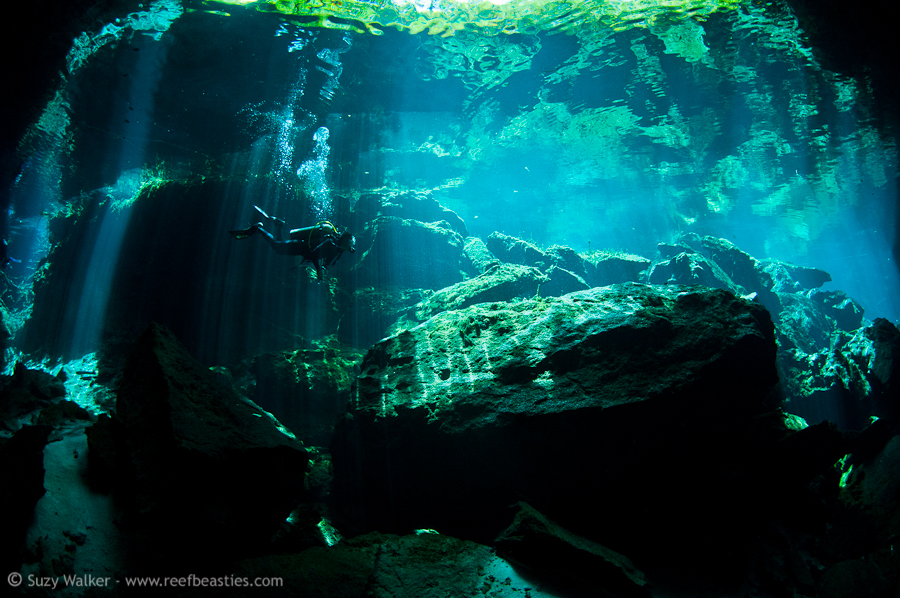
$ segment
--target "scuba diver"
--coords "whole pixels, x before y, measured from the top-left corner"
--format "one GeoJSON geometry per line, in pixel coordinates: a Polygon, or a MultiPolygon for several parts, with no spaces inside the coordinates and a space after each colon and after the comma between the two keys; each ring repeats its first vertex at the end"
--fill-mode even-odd
{"type": "Polygon", "coordinates": [[[344,252],[355,252],[355,238],[349,231],[339,232],[333,224],[327,221],[320,222],[314,226],[290,230],[288,240],[282,240],[282,232],[286,222],[282,219],[271,217],[257,206],[252,206],[263,218],[274,222],[275,235],[265,230],[261,221],[245,229],[228,231],[234,238],[240,240],[248,238],[259,232],[278,255],[300,256],[305,259],[300,263],[311,262],[316,269],[317,280],[322,281],[324,268],[335,263],[344,252]]]}

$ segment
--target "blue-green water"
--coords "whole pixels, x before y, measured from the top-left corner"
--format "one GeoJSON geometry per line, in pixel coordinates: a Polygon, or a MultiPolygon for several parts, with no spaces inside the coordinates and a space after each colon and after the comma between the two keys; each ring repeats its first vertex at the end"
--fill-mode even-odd
{"type": "MultiPolygon", "coordinates": [[[[74,43],[63,82],[20,146],[24,166],[10,193],[10,254],[22,262],[10,265],[7,301],[27,318],[32,280],[51,247],[50,218],[69,211],[87,196],[108,197],[89,239],[69,256],[75,281],[54,339],[41,339],[51,352],[80,353],[96,349],[122,249],[139,229],[146,238],[145,256],[159,276],[191,281],[171,285],[171,293],[186,293],[183,313],[168,313],[176,328],[187,318],[205,341],[198,350],[209,363],[241,357],[261,327],[277,327],[308,339],[327,334],[327,303],[355,288],[308,284],[301,270],[256,246],[236,245],[223,232],[252,221],[254,203],[298,226],[325,219],[340,221],[360,196],[424,190],[463,219],[470,235],[485,238],[496,231],[543,246],[566,245],[580,252],[611,249],[656,258],[656,245],[687,232],[726,238],[757,259],[772,258],[827,270],[834,280],[826,288],[843,290],[862,304],[868,318],[900,318],[898,271],[891,251],[895,241],[898,148],[874,111],[870,83],[828,71],[819,64],[790,8],[779,2],[686,3],[675,7],[648,2],[630,13],[611,2],[572,5],[566,10],[545,3],[530,13],[525,3],[496,4],[475,22],[446,3],[427,7],[401,3],[395,26],[360,12],[355,20],[338,10],[326,27],[312,27],[313,16],[284,19],[270,4],[191,3],[157,0],[135,12],[88,31],[74,43]],[[134,221],[131,202],[143,186],[193,178],[226,180],[222,195],[150,220],[134,221]],[[506,21],[489,20],[505,9],[506,21]]],[[[385,272],[422,247],[398,247],[385,272]]]]}
{"type": "Polygon", "coordinates": [[[897,353],[900,312],[896,96],[888,92],[887,27],[854,5],[840,21],[817,22],[812,0],[112,0],[53,3],[58,12],[16,21],[17,60],[1,79],[16,92],[4,98],[0,171],[5,259],[0,280],[0,467],[9,532],[0,537],[0,570],[29,597],[41,581],[100,578],[128,589],[138,575],[158,575],[194,595],[181,581],[272,571],[275,595],[708,596],[850,595],[862,581],[872,597],[896,594],[897,353]],[[340,260],[315,269],[303,260],[315,247],[340,260]],[[36,20],[46,29],[45,52],[31,40],[36,20]]]}

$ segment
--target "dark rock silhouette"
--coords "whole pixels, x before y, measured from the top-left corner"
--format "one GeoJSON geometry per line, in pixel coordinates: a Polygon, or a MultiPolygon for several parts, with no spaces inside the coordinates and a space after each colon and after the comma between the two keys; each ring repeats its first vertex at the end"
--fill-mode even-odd
{"type": "Polygon", "coordinates": [[[253,403],[216,382],[213,374],[194,360],[168,331],[154,324],[139,338],[127,362],[119,390],[114,433],[115,453],[116,477],[108,483],[127,505],[127,526],[135,552],[135,567],[144,572],[216,570],[240,555],[249,556],[264,550],[292,510],[305,497],[304,479],[309,457],[301,444],[279,429],[279,423],[253,403]]]}

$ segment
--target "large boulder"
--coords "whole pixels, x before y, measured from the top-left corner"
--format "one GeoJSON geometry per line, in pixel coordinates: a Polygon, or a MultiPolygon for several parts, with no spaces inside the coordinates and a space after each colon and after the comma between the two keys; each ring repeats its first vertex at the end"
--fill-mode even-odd
{"type": "MultiPolygon", "coordinates": [[[[626,282],[636,282],[640,280],[642,272],[652,263],[645,258],[620,252],[602,251],[592,251],[582,255],[568,246],[554,245],[544,250],[527,241],[497,232],[493,232],[484,243],[488,255],[495,256],[504,262],[535,267],[539,269],[550,277],[550,282],[540,293],[545,296],[556,296],[588,288],[626,282]]],[[[481,262],[487,261],[482,257],[481,262]]]]}
{"type": "Polygon", "coordinates": [[[795,265],[777,260],[761,260],[762,268],[770,277],[773,282],[772,290],[778,292],[801,292],[805,290],[815,289],[832,280],[830,274],[820,269],[795,265]]]}
{"type": "Polygon", "coordinates": [[[557,524],[639,562],[663,562],[701,576],[700,569],[716,569],[718,575],[733,575],[765,502],[751,472],[760,466],[749,448],[757,443],[748,438],[755,416],[773,408],[771,388],[776,384],[774,327],[765,309],[721,290],[674,285],[658,287],[629,283],[547,298],[504,304],[483,304],[439,314],[421,325],[379,342],[366,354],[351,411],[340,420],[331,446],[335,473],[332,505],[336,525],[351,533],[375,530],[398,533],[422,527],[487,543],[509,523],[508,506],[522,497],[557,524]],[[702,537],[704,547],[681,559],[681,537],[702,537]],[[689,474],[691,464],[701,464],[704,473],[689,474]]]}
{"type": "Polygon", "coordinates": [[[642,275],[651,265],[651,261],[641,256],[620,252],[597,251],[589,254],[586,261],[593,265],[586,267],[585,281],[591,286],[604,286],[626,282],[636,282],[640,280],[642,275]]]}
{"type": "Polygon", "coordinates": [[[406,191],[393,194],[383,195],[371,193],[361,195],[354,206],[350,216],[351,221],[356,227],[361,228],[367,223],[383,216],[414,220],[424,223],[446,222],[452,230],[464,237],[469,237],[464,221],[455,212],[441,205],[429,192],[413,191],[406,191]]]}
{"type": "Polygon", "coordinates": [[[771,275],[765,270],[764,265],[729,241],[724,239],[707,236],[702,238],[702,246],[706,254],[727,273],[734,282],[753,292],[762,293],[770,290],[775,286],[771,275]]]}
{"type": "Polygon", "coordinates": [[[386,331],[413,306],[427,299],[434,291],[427,289],[411,289],[363,287],[355,290],[352,294],[348,306],[339,323],[337,331],[337,339],[345,345],[365,350],[373,344],[389,335],[386,331]]]}
{"type": "Polygon", "coordinates": [[[415,306],[410,312],[409,320],[417,324],[426,320],[441,312],[459,309],[481,303],[509,301],[519,298],[531,298],[537,295],[539,290],[543,290],[543,284],[548,282],[548,278],[534,267],[497,263],[494,267],[476,277],[461,282],[436,292],[415,306]]]}
{"type": "Polygon", "coordinates": [[[467,267],[466,270],[472,275],[477,275],[483,273],[500,261],[490,252],[483,240],[477,237],[470,237],[465,240],[464,250],[464,254],[467,267]]]}
{"type": "Polygon", "coordinates": [[[504,262],[532,266],[543,270],[552,264],[553,258],[541,249],[527,241],[497,232],[493,232],[485,241],[485,245],[490,252],[499,259],[504,262]]]}
{"type": "Polygon", "coordinates": [[[836,329],[834,321],[828,318],[817,303],[802,294],[786,293],[777,293],[782,309],[774,317],[776,324],[780,350],[787,350],[797,349],[808,354],[813,354],[821,350],[829,348],[830,340],[836,329]]]}
{"type": "Polygon", "coordinates": [[[549,282],[542,285],[540,289],[540,295],[544,297],[551,297],[560,296],[574,292],[588,289],[590,287],[582,276],[558,266],[552,266],[545,271],[549,282]]]}
{"type": "Polygon", "coordinates": [[[368,223],[358,238],[358,251],[361,255],[349,271],[350,283],[353,288],[368,286],[406,288],[441,289],[462,280],[464,237],[455,231],[446,222],[424,223],[420,221],[389,216],[380,216],[368,223]]]}
{"type": "Polygon", "coordinates": [[[824,314],[833,319],[837,327],[848,332],[856,330],[863,325],[864,310],[860,304],[841,291],[830,291],[814,290],[808,295],[811,300],[816,303],[824,314]]]}
{"type": "Polygon", "coordinates": [[[110,484],[128,508],[126,522],[136,547],[135,568],[142,571],[211,571],[233,559],[249,556],[268,546],[272,537],[295,507],[305,497],[304,480],[308,464],[307,452],[273,417],[252,402],[217,382],[213,373],[193,359],[168,330],[153,324],[138,340],[126,364],[118,394],[115,439],[115,460],[117,470],[110,484]]]}
{"type": "MultiPolygon", "coordinates": [[[[688,279],[694,279],[695,283],[721,288],[726,288],[743,295],[752,295],[775,316],[781,309],[777,296],[773,291],[776,286],[775,280],[763,263],[746,253],[728,240],[709,236],[702,237],[692,234],[683,234],[677,237],[675,244],[660,244],[658,247],[663,258],[650,273],[649,281],[653,283],[663,283],[662,276],[668,274],[673,281],[683,284],[689,284],[688,279]],[[678,253],[679,248],[684,248],[684,252],[678,253]]],[[[787,288],[782,284],[778,288],[787,288]]]]}
{"type": "Polygon", "coordinates": [[[736,294],[744,294],[744,290],[731,279],[726,272],[714,262],[695,252],[683,252],[670,259],[655,263],[647,270],[647,280],[653,284],[664,284],[701,285],[712,288],[726,289],[736,294]]]}
{"type": "MultiPolygon", "coordinates": [[[[777,318],[778,362],[787,408],[814,423],[827,420],[837,423],[842,429],[861,430],[869,424],[871,416],[886,418],[895,426],[900,416],[897,399],[896,381],[900,379],[894,357],[900,349],[900,333],[893,324],[880,318],[871,325],[849,332],[842,330],[839,323],[824,312],[816,301],[801,295],[779,293],[784,308],[777,318]]],[[[848,308],[852,310],[853,303],[847,302],[848,308]]]]}

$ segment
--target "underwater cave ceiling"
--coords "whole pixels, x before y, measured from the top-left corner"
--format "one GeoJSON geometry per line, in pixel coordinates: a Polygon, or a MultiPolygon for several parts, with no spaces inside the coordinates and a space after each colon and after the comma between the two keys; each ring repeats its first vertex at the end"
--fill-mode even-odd
{"type": "MultiPolygon", "coordinates": [[[[672,22],[708,16],[718,10],[734,10],[742,4],[737,0],[610,2],[501,2],[441,3],[451,8],[442,12],[422,10],[422,2],[319,2],[224,0],[217,1],[191,0],[183,3],[188,10],[238,15],[264,10],[309,25],[378,33],[396,29],[446,36],[459,31],[497,32],[534,34],[542,30],[564,29],[569,33],[581,23],[594,23],[613,31],[646,26],[656,20],[672,22]]],[[[48,12],[43,4],[28,4],[18,8],[17,29],[22,35],[3,37],[4,55],[17,57],[1,66],[5,81],[15,81],[16,93],[3,95],[3,156],[4,180],[14,175],[12,151],[28,125],[36,119],[63,70],[71,39],[144,6],[139,0],[85,0],[61,2],[48,12]]],[[[893,21],[878,17],[894,10],[875,0],[856,2],[853,10],[841,10],[843,2],[785,1],[797,14],[817,56],[822,57],[828,67],[848,75],[873,74],[889,99],[896,99],[891,56],[896,56],[896,38],[884,29],[893,21]]],[[[403,53],[384,54],[377,46],[368,46],[370,53],[365,69],[381,88],[394,76],[407,74],[395,59],[403,53]],[[381,69],[386,67],[388,76],[379,78],[381,69]]],[[[242,36],[224,25],[222,33],[204,49],[195,46],[194,51],[208,56],[213,46],[239,46],[242,36]]],[[[545,48],[534,60],[532,71],[541,72],[556,66],[548,56],[553,48],[545,48]]],[[[456,100],[461,93],[457,85],[450,94],[429,94],[440,99],[442,105],[460,105],[456,100]]],[[[349,98],[343,108],[364,108],[369,97],[349,98]]],[[[753,3],[770,11],[779,10],[780,2],[753,3]]],[[[574,41],[557,38],[553,47],[571,45],[574,41]]],[[[897,103],[885,101],[882,108],[893,112],[897,103]]],[[[419,44],[419,38],[410,41],[410,46],[419,44]]]]}
{"type": "MultiPolygon", "coordinates": [[[[897,170],[894,88],[888,65],[895,42],[867,1],[843,16],[833,3],[812,4],[802,1],[676,0],[535,2],[338,2],[157,0],[151,3],[115,2],[78,3],[42,21],[35,14],[24,25],[40,22],[45,46],[5,69],[22,81],[22,95],[3,99],[11,118],[5,119],[3,177],[8,183],[37,157],[57,151],[61,200],[112,185],[128,170],[243,177],[270,176],[288,193],[300,188],[293,173],[318,150],[312,133],[324,125],[330,132],[328,174],[334,194],[408,188],[433,191],[441,202],[460,213],[476,237],[502,230],[547,245],[561,242],[579,250],[606,247],[647,254],[680,229],[730,238],[751,254],[831,269],[832,265],[807,259],[849,219],[864,229],[893,224],[892,196],[897,170]],[[250,172],[266,151],[275,172],[250,172]]],[[[30,216],[26,207],[14,206],[18,217],[30,216]]]]}

